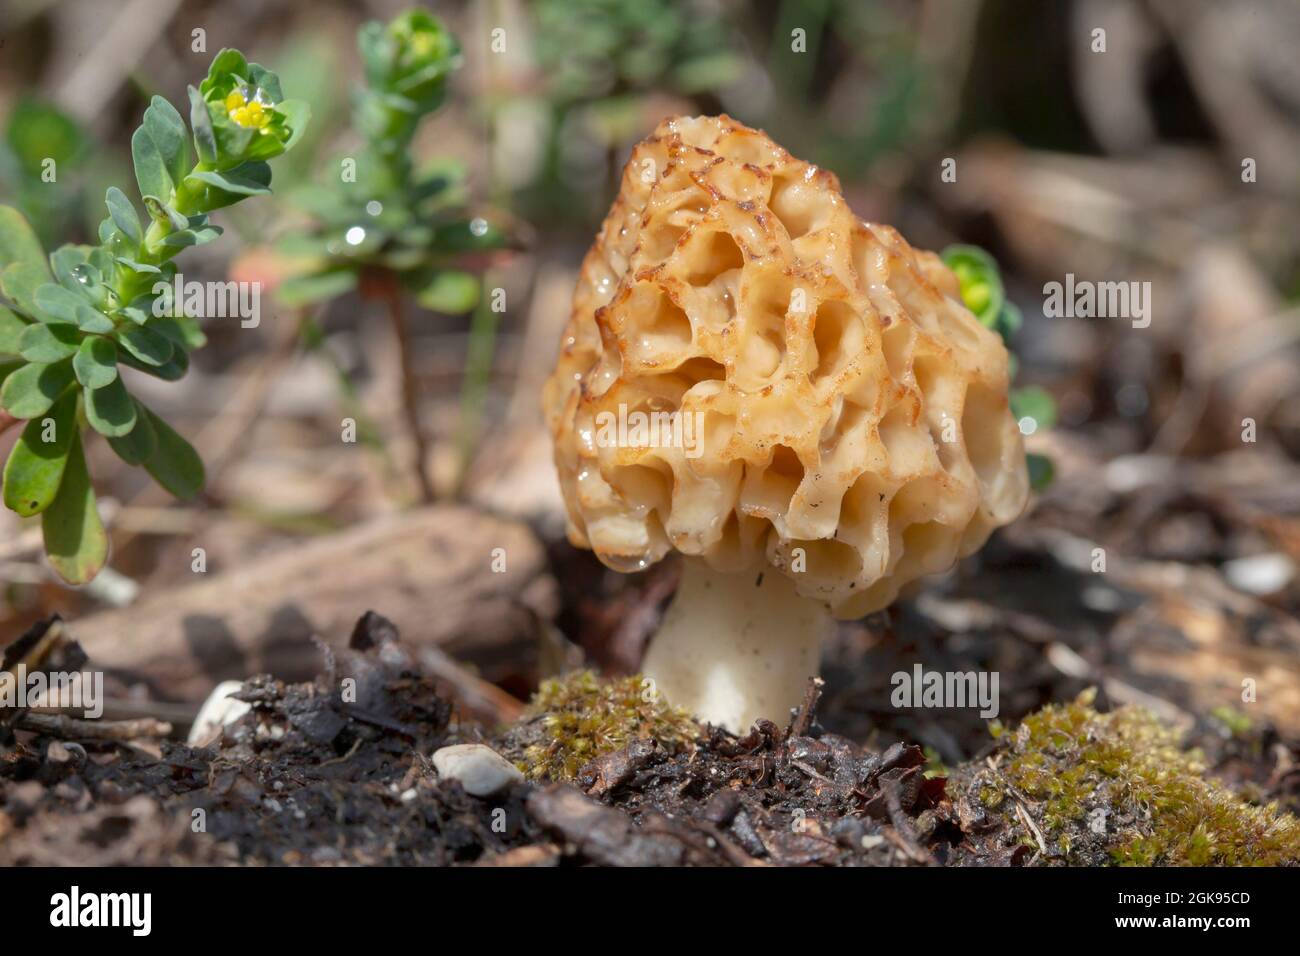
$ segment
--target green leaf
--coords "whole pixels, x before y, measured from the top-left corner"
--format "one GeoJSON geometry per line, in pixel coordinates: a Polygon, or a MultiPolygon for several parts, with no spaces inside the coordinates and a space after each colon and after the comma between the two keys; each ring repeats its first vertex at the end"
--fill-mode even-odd
{"type": "Polygon", "coordinates": [[[144,201],[151,218],[160,223],[169,225],[173,230],[183,230],[189,228],[190,223],[187,217],[168,204],[150,195],[144,201]]]}
{"type": "Polygon", "coordinates": [[[455,271],[438,272],[426,285],[417,292],[416,298],[420,305],[431,310],[448,314],[460,314],[471,311],[478,302],[480,290],[479,280],[471,274],[455,271]]]}
{"type": "Polygon", "coordinates": [[[135,174],[141,197],[147,199],[152,197],[164,202],[170,199],[174,184],[165,159],[157,145],[143,125],[135,130],[131,142],[135,174]]]}
{"type": "Polygon", "coordinates": [[[75,270],[86,263],[90,252],[90,247],[76,244],[65,244],[52,251],[49,256],[50,266],[57,283],[70,291],[82,294],[83,284],[78,278],[75,270]]]}
{"type": "Polygon", "coordinates": [[[45,263],[45,253],[35,233],[23,215],[13,207],[0,205],[0,267],[6,268],[15,263],[45,263]]]}
{"type": "Polygon", "coordinates": [[[119,352],[119,363],[165,381],[177,381],[184,377],[188,369],[189,362],[186,354],[183,350],[177,349],[169,361],[159,366],[150,365],[140,361],[128,352],[119,352]]]}
{"type": "Polygon", "coordinates": [[[1004,300],[1003,286],[996,262],[991,255],[977,245],[951,245],[943,250],[941,257],[958,279],[963,303],[986,326],[993,329],[1004,300]]]}
{"type": "Polygon", "coordinates": [[[162,246],[180,248],[202,245],[213,241],[221,235],[223,231],[219,226],[208,226],[198,229],[187,229],[171,233],[163,239],[162,246]]]}
{"type": "Polygon", "coordinates": [[[97,432],[108,437],[121,437],[130,433],[137,423],[137,410],[136,405],[119,376],[106,386],[97,389],[84,391],[86,419],[97,432]]]}
{"type": "Polygon", "coordinates": [[[46,552],[51,565],[63,580],[71,584],[82,584],[93,578],[105,564],[108,552],[108,540],[97,511],[94,491],[87,468],[79,434],[74,430],[72,442],[59,491],[53,503],[42,514],[42,526],[46,552]]]}
{"type": "Polygon", "coordinates": [[[307,276],[294,277],[283,282],[275,290],[276,298],[286,306],[297,306],[330,299],[349,292],[357,286],[358,278],[354,270],[344,269],[307,276]]]}
{"type": "Polygon", "coordinates": [[[311,117],[310,105],[306,102],[301,100],[286,100],[279,103],[276,108],[279,113],[283,114],[291,132],[289,137],[284,143],[284,150],[288,151],[302,138],[309,124],[311,117]]]}
{"type": "Polygon", "coordinates": [[[8,376],[0,390],[0,405],[14,417],[20,419],[30,419],[44,414],[54,402],[75,380],[70,358],[53,364],[29,363],[8,376]]]}
{"type": "Polygon", "coordinates": [[[249,65],[244,56],[239,50],[231,48],[223,48],[214,58],[209,68],[207,76],[201,83],[201,91],[205,95],[227,77],[232,74],[237,77],[244,79],[249,79],[249,65]]]}
{"type": "Polygon", "coordinates": [[[267,187],[270,177],[270,166],[263,162],[245,164],[235,169],[222,172],[212,171],[204,171],[193,173],[190,178],[195,179],[230,193],[234,193],[242,196],[267,195],[272,191],[267,187]]]}
{"type": "Polygon", "coordinates": [[[141,409],[154,429],[158,447],[145,463],[145,467],[159,484],[178,498],[185,499],[193,498],[202,489],[205,479],[203,463],[193,447],[150,410],[141,405],[141,409]]]}
{"type": "Polygon", "coordinates": [[[8,309],[0,306],[0,355],[19,355],[19,340],[24,331],[28,328],[28,323],[20,317],[8,309]]]}
{"type": "Polygon", "coordinates": [[[169,338],[178,351],[183,350],[188,351],[203,347],[207,342],[206,336],[202,331],[197,320],[187,317],[162,317],[151,320],[149,328],[169,338]]]}
{"type": "Polygon", "coordinates": [[[35,303],[43,315],[56,322],[70,322],[87,332],[103,334],[113,331],[114,325],[109,318],[98,311],[80,296],[60,286],[47,282],[36,290],[35,303]]]}
{"type": "Polygon", "coordinates": [[[211,117],[207,104],[198,90],[191,86],[187,90],[191,106],[190,117],[190,124],[192,128],[195,148],[201,162],[207,165],[214,165],[217,160],[217,145],[211,117]]]}
{"type": "Polygon", "coordinates": [[[247,76],[251,84],[256,88],[263,90],[268,96],[272,103],[279,104],[283,101],[283,95],[280,80],[277,74],[254,62],[249,62],[247,66],[248,72],[247,76]]]}
{"type": "Polygon", "coordinates": [[[81,343],[77,353],[73,360],[73,367],[77,380],[84,388],[92,390],[103,388],[118,377],[117,360],[117,350],[112,340],[101,336],[88,336],[81,343]]]}
{"type": "Polygon", "coordinates": [[[26,366],[26,363],[21,360],[0,360],[0,388],[4,383],[13,373],[26,366]]]}
{"type": "Polygon", "coordinates": [[[33,318],[40,318],[40,311],[35,301],[35,292],[41,286],[51,282],[52,275],[43,259],[40,263],[26,261],[13,263],[0,272],[0,288],[11,302],[33,318]]]}
{"type": "Polygon", "coordinates": [[[14,447],[4,469],[3,491],[5,506],[24,518],[41,513],[54,501],[62,480],[73,438],[76,432],[77,392],[68,393],[53,405],[48,415],[29,422],[14,447]]]}
{"type": "Polygon", "coordinates": [[[1025,457],[1031,486],[1035,491],[1041,491],[1050,485],[1054,478],[1054,465],[1051,459],[1040,454],[1030,453],[1025,457]]]}
{"type": "Polygon", "coordinates": [[[161,270],[156,266],[150,264],[140,263],[134,260],[124,257],[115,257],[115,261],[119,264],[138,274],[161,274],[161,270]]]}
{"type": "Polygon", "coordinates": [[[110,186],[106,193],[106,205],[116,227],[133,242],[139,244],[143,238],[143,232],[138,214],[136,210],[126,195],[117,186],[110,186]]]}
{"type": "Polygon", "coordinates": [[[69,357],[76,353],[81,343],[81,334],[78,328],[70,323],[58,322],[56,323],[39,323],[27,326],[20,337],[19,346],[19,354],[30,363],[53,363],[69,357]]]}
{"type": "Polygon", "coordinates": [[[85,136],[74,119],[51,104],[29,95],[18,101],[9,115],[6,132],[9,145],[25,173],[33,179],[39,178],[46,160],[53,159],[60,169],[76,167],[82,159],[85,145],[85,136]]]}
{"type": "Polygon", "coordinates": [[[155,452],[157,445],[157,437],[146,409],[137,401],[137,425],[125,436],[108,438],[108,443],[117,455],[128,464],[138,467],[144,464],[155,452]]]}
{"type": "Polygon", "coordinates": [[[132,356],[142,363],[156,367],[164,365],[172,358],[174,350],[171,340],[166,336],[153,331],[149,327],[127,326],[118,331],[117,338],[122,347],[132,356]]]}
{"type": "Polygon", "coordinates": [[[143,127],[156,146],[173,183],[179,183],[186,175],[190,166],[188,150],[186,144],[187,131],[183,120],[179,113],[168,100],[155,95],[144,115],[143,127]]]}
{"type": "Polygon", "coordinates": [[[1054,427],[1057,417],[1055,400],[1049,392],[1039,386],[1028,386],[1012,390],[1009,397],[1010,410],[1016,419],[1030,418],[1034,420],[1038,430],[1054,427]]]}

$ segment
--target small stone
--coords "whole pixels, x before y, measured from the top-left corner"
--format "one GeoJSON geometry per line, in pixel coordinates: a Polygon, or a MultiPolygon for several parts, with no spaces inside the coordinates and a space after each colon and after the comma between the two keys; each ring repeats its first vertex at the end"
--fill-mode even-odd
{"type": "Polygon", "coordinates": [[[522,782],[525,776],[514,766],[489,747],[481,744],[463,744],[441,748],[433,754],[432,761],[440,777],[459,781],[465,791],[474,796],[491,796],[513,783],[522,782]]]}
{"type": "Polygon", "coordinates": [[[232,698],[230,695],[241,690],[243,686],[241,681],[229,680],[221,683],[213,690],[200,708],[187,738],[187,744],[194,747],[201,747],[209,745],[219,737],[223,728],[233,723],[251,710],[249,703],[232,698]]]}
{"type": "Polygon", "coordinates": [[[1283,590],[1295,576],[1296,568],[1286,555],[1278,553],[1266,553],[1227,561],[1223,566],[1223,573],[1232,586],[1247,593],[1263,596],[1274,594],[1283,590]]]}

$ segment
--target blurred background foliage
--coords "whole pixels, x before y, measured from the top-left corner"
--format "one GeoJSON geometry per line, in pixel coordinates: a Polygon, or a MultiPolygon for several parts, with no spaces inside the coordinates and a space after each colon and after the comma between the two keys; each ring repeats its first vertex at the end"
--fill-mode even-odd
{"type": "MultiPolygon", "coordinates": [[[[538,423],[537,388],[550,369],[579,262],[611,201],[629,148],[669,114],[726,111],[837,174],[859,216],[896,225],[915,245],[938,250],[962,242],[988,249],[999,264],[1006,300],[1024,319],[1003,329],[1019,358],[1023,415],[1057,427],[1028,436],[1031,449],[1052,455],[1059,473],[1128,456],[1205,457],[1240,450],[1243,417],[1258,420],[1262,444],[1288,457],[1300,450],[1300,364],[1296,360],[1300,287],[1300,91],[1293,52],[1300,40],[1300,7],[1286,0],[643,0],[454,0],[424,4],[457,38],[463,55],[438,108],[408,138],[414,170],[454,170],[456,213],[482,217],[504,236],[454,268],[480,283],[477,296],[426,299],[412,314],[412,366],[430,442],[428,466],[439,489],[559,525],[547,440],[538,423]],[[1122,321],[1045,318],[1042,286],[1065,277],[1151,281],[1155,321],[1144,331],[1122,321]],[[490,289],[503,290],[500,314],[484,307],[490,289]],[[940,175],[945,159],[955,163],[955,182],[940,175]],[[1094,51],[1096,29],[1105,29],[1106,51],[1094,51]]],[[[294,274],[293,242],[315,242],[350,217],[304,213],[302,201],[368,144],[353,120],[365,67],[355,37],[363,21],[396,17],[407,3],[268,0],[9,0],[0,11],[0,200],[21,206],[49,244],[93,238],[105,184],[128,169],[129,137],[152,93],[177,97],[198,64],[224,45],[238,45],[312,102],[311,132],[276,169],[276,197],[220,214],[229,241],[194,252],[199,277],[258,279],[274,290],[294,274]],[[42,158],[57,160],[58,184],[40,181],[42,158]],[[206,53],[194,51],[196,29],[205,30],[206,53]]],[[[375,307],[348,284],[310,308],[311,355],[265,371],[276,330],[299,327],[301,305],[273,304],[256,334],[213,322],[190,391],[158,400],[215,463],[207,500],[166,527],[223,524],[228,560],[279,535],[338,526],[415,500],[408,469],[391,464],[413,453],[393,415],[396,359],[386,336],[367,335],[375,307]],[[383,455],[343,455],[337,438],[340,383],[349,409],[367,413],[383,455]]],[[[165,584],[167,548],[182,548],[184,535],[160,531],[151,499],[123,473],[106,492],[117,499],[115,568],[165,584]]],[[[10,580],[43,581],[19,548],[0,558],[10,580]]]]}

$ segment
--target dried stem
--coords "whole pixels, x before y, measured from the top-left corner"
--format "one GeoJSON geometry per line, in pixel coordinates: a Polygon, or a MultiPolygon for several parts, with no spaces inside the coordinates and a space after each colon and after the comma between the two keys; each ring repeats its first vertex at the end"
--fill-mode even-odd
{"type": "Polygon", "coordinates": [[[10,428],[19,423],[22,420],[15,418],[4,411],[0,409],[0,436],[10,428]]]}
{"type": "Polygon", "coordinates": [[[385,284],[383,295],[398,347],[401,377],[402,404],[407,426],[414,448],[414,469],[422,501],[429,503],[435,500],[433,484],[428,472],[428,447],[421,427],[418,406],[418,395],[415,383],[410,335],[402,300],[402,290],[396,281],[385,284]]]}
{"type": "Polygon", "coordinates": [[[82,720],[59,714],[47,714],[25,713],[19,718],[17,726],[23,730],[69,739],[107,740],[121,742],[127,742],[144,737],[159,738],[169,736],[173,730],[171,724],[148,717],[121,721],[82,720]]]}

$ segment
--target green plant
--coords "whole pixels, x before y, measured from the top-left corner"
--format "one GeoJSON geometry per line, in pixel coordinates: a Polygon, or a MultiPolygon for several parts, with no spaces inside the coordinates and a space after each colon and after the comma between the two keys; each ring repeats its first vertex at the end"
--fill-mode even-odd
{"type": "MultiPolygon", "coordinates": [[[[1201,754],[1179,747],[1179,735],[1142,708],[1127,706],[1105,714],[1094,710],[1095,690],[1088,690],[1069,704],[1049,706],[1025,718],[1015,734],[1002,734],[1006,751],[999,763],[999,777],[980,794],[984,804],[992,810],[1008,810],[1008,820],[1018,820],[1012,808],[1016,799],[1029,800],[1049,851],[1071,862],[1090,862],[1092,853],[1119,865],[1191,865],[1195,866],[1276,865],[1300,863],[1300,821],[1271,806],[1251,806],[1214,779],[1207,779],[1201,754]]],[[[1035,842],[1035,836],[1025,832],[1025,842],[1035,842]]]]}
{"type": "Polygon", "coordinates": [[[457,42],[438,20],[421,10],[410,10],[387,24],[368,22],[358,33],[367,84],[357,94],[352,123],[364,140],[358,156],[344,158],[337,181],[297,190],[290,199],[314,217],[315,223],[307,232],[287,237],[280,249],[294,261],[294,275],[279,286],[278,297],[288,305],[303,306],[355,291],[386,306],[401,351],[404,409],[416,452],[418,484],[426,501],[434,495],[426,469],[426,446],[418,420],[404,299],[410,294],[420,306],[443,314],[470,312],[479,301],[479,280],[461,264],[474,254],[500,248],[505,240],[497,226],[467,213],[463,170],[455,163],[439,162],[417,169],[411,158],[411,145],[421,121],[444,103],[448,78],[462,60],[457,42]]]}
{"type": "Polygon", "coordinates": [[[538,218],[583,223],[602,215],[609,197],[591,183],[618,174],[620,150],[643,135],[661,117],[645,115],[646,104],[655,96],[702,97],[739,80],[746,64],[733,29],[716,4],[691,0],[643,0],[637,4],[613,0],[536,0],[531,4],[540,95],[533,106],[545,127],[544,149],[522,191],[521,200],[538,218]]]}
{"type": "MultiPolygon", "coordinates": [[[[981,248],[973,245],[952,245],[943,250],[941,257],[958,279],[963,302],[983,325],[999,333],[1009,351],[1010,375],[1014,381],[1018,371],[1018,360],[1014,352],[1010,352],[1013,336],[1023,325],[1022,313],[1006,296],[998,265],[991,255],[981,248]]],[[[1032,420],[1034,430],[1051,428],[1056,423],[1056,403],[1050,393],[1038,386],[1025,386],[1012,389],[1009,396],[1010,409],[1018,421],[1032,420]]],[[[1054,472],[1051,460],[1043,455],[1028,453],[1027,464],[1032,486],[1039,491],[1051,483],[1054,472]]]]}
{"type": "Polygon", "coordinates": [[[186,248],[214,241],[223,231],[209,220],[213,211],[270,191],[270,160],[291,148],[309,120],[306,104],[283,99],[278,76],[227,48],[216,56],[199,88],[189,87],[190,127],[168,101],[155,95],[132,139],[132,157],[146,218],[121,188],[109,187],[97,246],[63,245],[47,256],[31,227],[16,209],[0,205],[0,287],[9,306],[0,306],[0,404],[6,416],[0,428],[28,421],[4,468],[4,504],[23,517],[41,515],[46,552],[55,571],[69,583],[83,583],[96,575],[107,557],[107,539],[99,517],[84,452],[85,428],[103,435],[120,458],[147,471],[162,486],[181,499],[196,496],[204,482],[203,464],[193,447],[129,392],[119,370],[123,366],[172,382],[187,372],[190,352],[205,342],[197,323],[174,299],[171,286],[178,273],[175,257],[186,248]]]}
{"type": "Polygon", "coordinates": [[[540,724],[541,741],[526,746],[519,766],[531,779],[572,780],[589,761],[616,750],[637,739],[653,739],[669,751],[687,746],[699,735],[700,727],[685,711],[667,704],[653,689],[649,681],[637,675],[602,682],[592,671],[583,671],[543,682],[524,717],[524,724],[540,724]]]}
{"type": "Polygon", "coordinates": [[[83,173],[88,153],[86,135],[75,119],[52,104],[27,95],[17,102],[9,116],[0,145],[0,188],[26,216],[44,242],[51,243],[81,221],[85,197],[83,173]]]}

